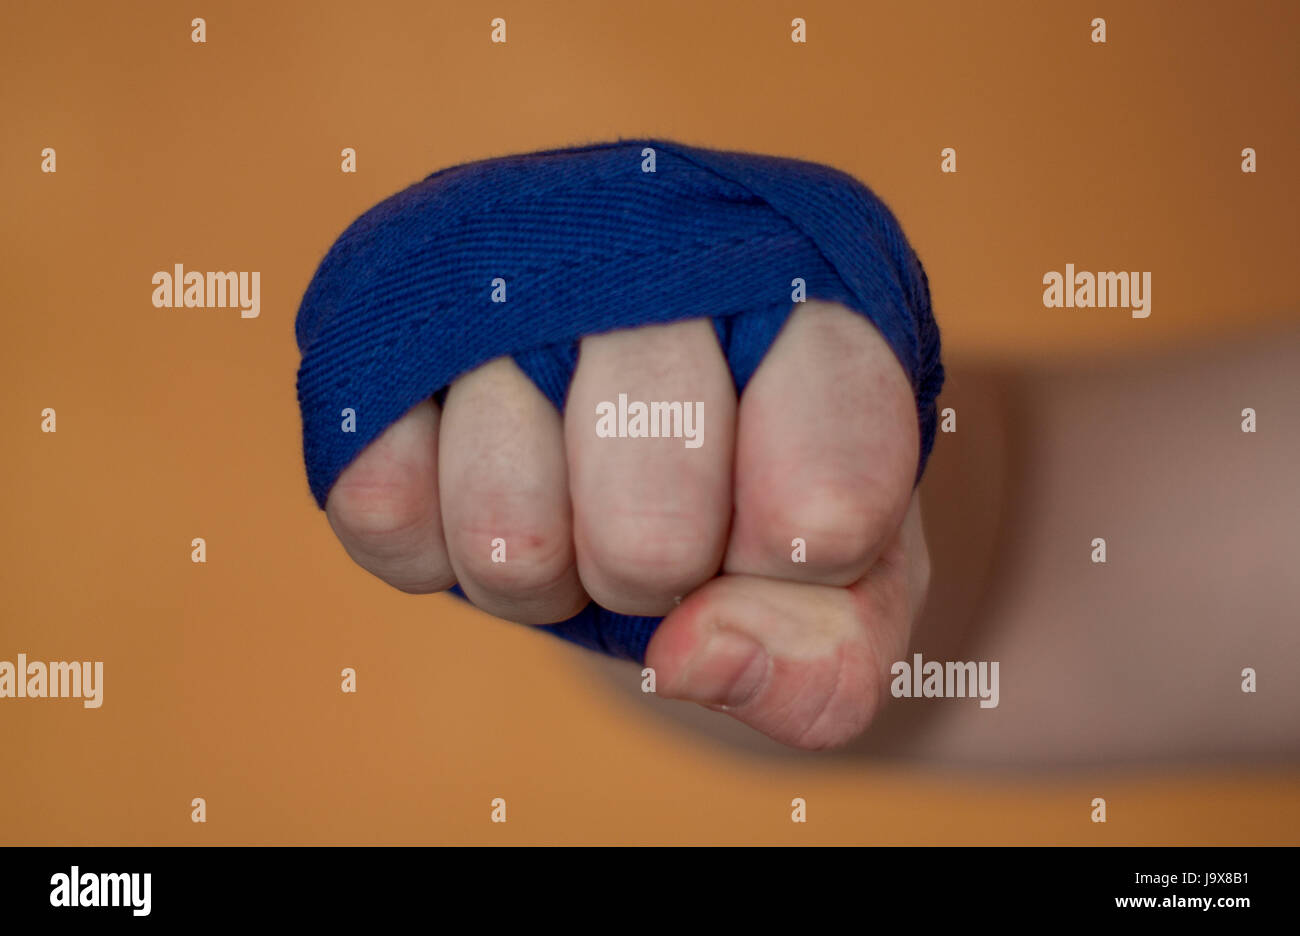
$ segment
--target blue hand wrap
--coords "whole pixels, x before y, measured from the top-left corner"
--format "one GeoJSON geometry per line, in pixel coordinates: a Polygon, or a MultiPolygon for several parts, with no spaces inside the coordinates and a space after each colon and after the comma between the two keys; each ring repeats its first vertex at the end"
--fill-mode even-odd
{"type": "MultiPolygon", "coordinates": [[[[690,147],[659,140],[632,140],[491,159],[445,169],[379,203],[360,217],[333,244],[306,291],[296,321],[296,336],[302,358],[297,381],[309,487],[321,508],[341,471],[373,440],[419,402],[440,392],[459,375],[508,354],[561,412],[583,335],[696,318],[710,317],[740,393],[793,309],[794,279],[804,280],[807,297],[840,303],[872,320],[895,352],[915,390],[921,442],[918,481],[934,441],[936,397],[943,383],[940,343],[924,271],[888,208],[861,183],[836,169],[798,160],[690,147]],[[505,281],[507,302],[493,302],[494,281],[505,281]],[[344,408],[355,412],[355,431],[343,432],[344,408]],[[647,147],[654,150],[654,172],[645,171],[647,147]]],[[[641,662],[659,619],[617,615],[591,603],[576,617],[547,629],[590,648],[641,662]]]]}

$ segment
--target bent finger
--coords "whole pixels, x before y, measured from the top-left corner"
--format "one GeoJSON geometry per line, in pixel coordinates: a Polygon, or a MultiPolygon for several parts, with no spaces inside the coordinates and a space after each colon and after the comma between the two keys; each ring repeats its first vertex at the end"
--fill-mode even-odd
{"type": "Polygon", "coordinates": [[[724,570],[729,573],[756,575],[827,585],[846,586],[864,576],[897,528],[908,505],[917,466],[919,435],[914,397],[908,377],[890,347],[870,321],[838,304],[809,301],[792,314],[740,398],[737,425],[735,480],[735,515],[724,570]]]}
{"type": "Polygon", "coordinates": [[[442,535],[437,480],[439,409],[432,400],[425,400],[411,409],[365,449],[342,471],[326,502],[326,517],[348,555],[358,564],[391,585],[409,593],[441,592],[456,583],[442,535]]]}
{"type": "Polygon", "coordinates": [[[866,730],[888,693],[890,667],[906,653],[914,618],[923,597],[928,573],[920,531],[919,510],[914,503],[907,520],[865,576],[847,589],[740,575],[723,575],[692,594],[663,621],[647,649],[646,663],[656,671],[658,692],[665,697],[692,701],[720,710],[783,743],[810,750],[842,745],[866,730]]]}

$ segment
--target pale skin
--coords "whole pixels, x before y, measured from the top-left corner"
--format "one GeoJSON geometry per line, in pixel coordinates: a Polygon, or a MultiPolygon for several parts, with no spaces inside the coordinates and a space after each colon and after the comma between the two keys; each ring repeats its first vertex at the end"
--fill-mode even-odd
{"type": "Polygon", "coordinates": [[[1300,745],[1299,577],[1291,568],[1300,551],[1300,419],[1294,414],[1300,343],[1293,333],[1249,345],[1104,362],[1101,370],[1051,366],[990,373],[954,364],[940,404],[959,410],[959,430],[939,437],[923,485],[912,490],[919,444],[915,406],[906,375],[879,333],[863,318],[836,305],[809,302],[797,308],[738,402],[710,324],[696,321],[588,337],[562,418],[509,359],[491,362],[453,383],[442,409],[427,400],[392,427],[343,472],[327,503],[328,518],[348,553],[371,573],[410,593],[438,592],[458,581],[476,605],[499,617],[534,625],[564,620],[592,598],[616,612],[667,616],[647,648],[659,695],[714,709],[784,745],[808,750],[844,746],[914,758],[994,764],[1293,754],[1300,745]],[[989,710],[965,700],[889,700],[890,665],[918,650],[928,660],[1000,660],[1001,704],[989,710]],[[643,400],[705,401],[706,443],[691,450],[675,439],[601,439],[595,433],[596,403],[621,393],[643,400]],[[1252,405],[1267,421],[1257,433],[1240,432],[1240,408],[1252,405]],[[508,541],[509,561],[492,563],[488,544],[498,536],[508,541]],[[1259,669],[1259,692],[1241,692],[1243,667],[1259,669]],[[1096,536],[1109,542],[1105,566],[1090,561],[1096,536]],[[807,563],[792,562],[793,538],[807,542],[807,563]],[[920,522],[924,499],[930,545],[920,522]]]}
{"type": "Polygon", "coordinates": [[[564,621],[592,599],[616,613],[665,617],[646,651],[660,695],[713,707],[785,744],[810,749],[839,746],[864,731],[888,692],[888,666],[902,655],[928,586],[929,566],[913,485],[920,442],[909,378],[882,337],[866,319],[839,306],[810,301],[795,311],[739,400],[711,326],[705,319],[585,337],[563,418],[509,358],[490,362],[454,381],[442,406],[423,401],[373,443],[339,476],[325,507],[331,526],[353,560],[389,584],[411,593],[437,593],[458,582],[476,606],[501,618],[534,625],[564,621]],[[704,401],[705,444],[692,450],[676,439],[597,438],[596,404],[622,393],[639,400],[704,401]],[[508,561],[492,563],[489,543],[505,539],[508,561]],[[792,539],[807,541],[807,562],[792,561],[792,539]]]}

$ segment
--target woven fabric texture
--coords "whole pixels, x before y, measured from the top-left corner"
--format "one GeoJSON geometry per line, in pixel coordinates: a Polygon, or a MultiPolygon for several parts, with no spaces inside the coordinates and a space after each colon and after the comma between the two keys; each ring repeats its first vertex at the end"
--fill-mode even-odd
{"type": "MultiPolygon", "coordinates": [[[[706,149],[646,138],[490,159],[441,170],[363,213],[335,242],[315,273],[299,308],[295,331],[302,358],[297,381],[308,484],[322,509],[339,474],[366,446],[419,401],[437,395],[456,377],[494,358],[509,355],[560,411],[577,362],[578,340],[589,334],[695,318],[711,318],[738,392],[742,392],[794,306],[795,279],[803,281],[807,297],[839,302],[873,321],[913,381],[920,432],[919,481],[934,440],[937,396],[943,384],[940,343],[924,271],[892,213],[867,187],[842,171],[801,160],[706,149]],[[345,432],[344,409],[356,414],[345,432]]],[[[547,629],[592,649],[640,661],[660,619],[618,615],[590,603],[577,617],[547,629]]]]}

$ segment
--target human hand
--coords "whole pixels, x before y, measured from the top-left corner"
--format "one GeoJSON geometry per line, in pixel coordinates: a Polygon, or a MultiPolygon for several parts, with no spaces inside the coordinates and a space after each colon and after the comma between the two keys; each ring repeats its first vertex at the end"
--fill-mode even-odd
{"type": "Polygon", "coordinates": [[[646,664],[656,670],[658,694],[716,708],[781,742],[810,750],[842,744],[865,730],[887,693],[890,664],[903,656],[928,585],[929,563],[914,489],[919,447],[916,405],[907,375],[872,322],[836,304],[808,300],[797,307],[737,402],[730,373],[708,319],[645,327],[585,337],[563,417],[508,357],[489,362],[453,382],[441,407],[426,399],[387,430],[341,473],[325,505],[330,524],[353,560],[388,583],[410,593],[438,592],[458,583],[473,604],[498,617],[534,625],[567,620],[591,601],[620,614],[665,616],[647,648],[646,664]],[[700,402],[704,419],[682,438],[599,437],[597,407],[622,395],[629,401],[674,401],[690,416],[700,402]]]}

